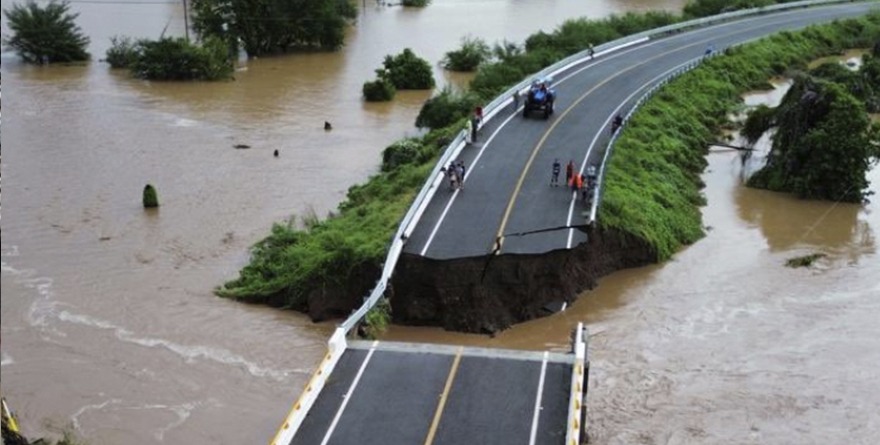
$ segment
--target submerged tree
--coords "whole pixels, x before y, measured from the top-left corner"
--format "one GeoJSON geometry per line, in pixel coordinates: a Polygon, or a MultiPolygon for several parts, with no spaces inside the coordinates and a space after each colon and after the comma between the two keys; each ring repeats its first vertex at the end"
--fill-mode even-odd
{"type": "Polygon", "coordinates": [[[746,135],[752,144],[763,132],[756,127],[777,127],[766,166],[748,180],[750,186],[794,193],[803,198],[862,202],[868,194],[866,174],[871,165],[871,157],[876,155],[875,141],[876,133],[872,128],[864,105],[841,85],[805,76],[799,76],[772,117],[764,110],[751,116],[746,127],[751,129],[746,135]]]}
{"type": "Polygon", "coordinates": [[[3,10],[6,16],[13,35],[7,42],[22,58],[25,62],[34,63],[72,62],[88,60],[90,56],[86,50],[89,40],[74,22],[78,15],[69,12],[69,3],[52,1],[44,7],[39,6],[33,1],[29,1],[23,5],[19,4],[14,4],[11,10],[3,10]]]}
{"type": "Polygon", "coordinates": [[[287,52],[302,49],[316,49],[335,50],[343,45],[345,27],[348,21],[356,17],[357,10],[349,0],[192,0],[194,16],[193,28],[204,37],[212,36],[228,42],[236,42],[240,40],[249,56],[287,52]]]}

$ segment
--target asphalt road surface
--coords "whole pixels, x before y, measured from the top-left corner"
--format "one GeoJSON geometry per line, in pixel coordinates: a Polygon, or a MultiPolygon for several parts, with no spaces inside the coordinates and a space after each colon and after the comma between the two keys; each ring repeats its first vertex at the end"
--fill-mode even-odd
{"type": "Polygon", "coordinates": [[[391,343],[354,343],[344,354],[290,445],[356,444],[360,445],[417,444],[450,445],[473,444],[489,445],[528,444],[562,444],[565,440],[570,389],[574,355],[391,343]]]}
{"type": "Polygon", "coordinates": [[[600,163],[610,136],[610,122],[616,114],[627,112],[642,94],[671,70],[703,57],[710,44],[716,51],[781,31],[799,29],[811,24],[866,14],[878,4],[869,2],[789,11],[763,16],[752,17],[682,33],[597,57],[554,77],[557,94],[555,112],[547,121],[537,113],[526,119],[510,105],[482,128],[477,142],[465,148],[459,158],[467,167],[463,190],[452,191],[444,181],[405,246],[405,252],[440,259],[480,256],[493,252],[501,239],[499,253],[539,253],[572,247],[586,240],[586,233],[564,227],[585,224],[588,205],[575,197],[565,185],[550,187],[552,164],[556,158],[562,165],[561,182],[565,181],[565,165],[572,160],[578,172],[583,172],[587,165],[600,163]]]}

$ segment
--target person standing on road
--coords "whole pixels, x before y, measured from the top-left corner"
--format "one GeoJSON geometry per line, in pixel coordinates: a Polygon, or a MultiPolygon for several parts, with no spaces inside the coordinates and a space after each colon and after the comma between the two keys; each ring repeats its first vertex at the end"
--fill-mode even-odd
{"type": "Polygon", "coordinates": [[[552,174],[550,186],[558,187],[559,174],[561,170],[561,165],[559,162],[558,158],[553,161],[552,167],[552,174]]]}
{"type": "Polygon", "coordinates": [[[475,106],[474,116],[478,124],[482,125],[483,119],[483,110],[481,106],[477,106],[476,108],[475,106]]]}
{"type": "Polygon", "coordinates": [[[616,133],[621,127],[623,124],[623,118],[621,114],[617,114],[612,121],[611,132],[612,135],[616,133]]]}
{"type": "Polygon", "coordinates": [[[519,106],[520,94],[519,90],[515,90],[512,95],[514,112],[518,110],[519,106]]]}
{"type": "Polygon", "coordinates": [[[463,189],[463,185],[465,178],[466,168],[463,161],[459,161],[455,169],[458,176],[459,185],[459,189],[463,189]]]}
{"type": "Polygon", "coordinates": [[[477,139],[478,133],[477,134],[478,128],[479,120],[476,115],[470,121],[471,143],[476,143],[477,139]]]}
{"type": "Polygon", "coordinates": [[[582,184],[581,189],[582,195],[582,199],[586,204],[588,201],[588,197],[591,193],[592,189],[590,179],[586,174],[581,174],[581,180],[582,184]]]}
{"type": "Polygon", "coordinates": [[[572,177],[574,173],[574,165],[573,160],[570,160],[566,167],[566,183],[570,185],[572,177]]]}
{"type": "Polygon", "coordinates": [[[570,181],[570,185],[572,192],[576,193],[581,189],[583,185],[582,175],[575,172],[570,181]]]}
{"type": "Polygon", "coordinates": [[[594,59],[595,55],[595,51],[594,47],[592,43],[590,43],[589,42],[588,47],[589,56],[591,60],[594,59]]]}

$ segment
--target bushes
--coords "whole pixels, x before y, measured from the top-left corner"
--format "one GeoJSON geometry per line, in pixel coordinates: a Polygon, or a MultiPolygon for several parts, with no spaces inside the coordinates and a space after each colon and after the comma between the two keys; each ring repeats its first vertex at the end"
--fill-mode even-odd
{"type": "Polygon", "coordinates": [[[460,49],[453,51],[447,52],[442,62],[444,68],[454,71],[475,71],[479,65],[488,59],[492,53],[488,45],[481,39],[475,38],[463,37],[460,49]]]}
{"type": "Polygon", "coordinates": [[[142,195],[143,206],[146,208],[154,208],[159,206],[157,192],[154,186],[150,184],[147,184],[144,189],[142,195]]]}
{"type": "Polygon", "coordinates": [[[430,0],[402,0],[402,5],[408,7],[423,7],[427,6],[430,2],[430,0]]]}
{"type": "Polygon", "coordinates": [[[383,151],[383,157],[381,171],[388,172],[393,170],[405,164],[412,164],[419,160],[421,152],[423,148],[422,144],[418,141],[414,139],[406,139],[396,142],[383,151]]]}
{"type": "Polygon", "coordinates": [[[8,20],[10,29],[14,35],[7,42],[22,58],[27,63],[48,63],[82,61],[87,60],[91,57],[86,50],[90,38],[83,35],[80,29],[74,22],[78,15],[69,13],[69,3],[65,2],[60,3],[52,1],[43,8],[32,1],[28,1],[25,5],[15,4],[11,10],[3,10],[8,20]]]}
{"type": "Polygon", "coordinates": [[[395,56],[387,55],[383,63],[383,69],[376,69],[377,80],[365,82],[362,89],[366,101],[384,101],[391,100],[395,94],[397,89],[429,89],[434,87],[435,83],[430,65],[427,61],[416,56],[410,49],[406,48],[402,53],[395,56]]]}
{"type": "Polygon", "coordinates": [[[390,81],[380,75],[376,80],[365,82],[362,89],[363,94],[366,100],[371,102],[382,101],[388,101],[392,100],[396,93],[396,89],[390,81]]]}
{"type": "Polygon", "coordinates": [[[460,94],[455,93],[448,87],[444,87],[441,93],[429,99],[422,107],[416,119],[415,125],[420,128],[439,129],[453,124],[465,118],[469,117],[471,112],[479,103],[479,99],[472,94],[460,94]]]}
{"type": "Polygon", "coordinates": [[[407,48],[403,50],[403,52],[395,56],[386,55],[383,65],[385,69],[385,77],[398,89],[429,89],[434,87],[435,83],[432,70],[430,65],[427,61],[416,56],[411,49],[407,48]]]}
{"type": "Polygon", "coordinates": [[[106,61],[110,64],[112,68],[128,68],[135,63],[140,56],[140,41],[135,41],[129,37],[123,37],[115,36],[111,38],[111,46],[106,53],[106,61]]]}
{"type": "MultiPolygon", "coordinates": [[[[128,60],[130,68],[134,76],[145,79],[156,80],[216,80],[229,78],[233,71],[233,66],[228,53],[228,49],[224,43],[216,39],[209,38],[200,46],[193,44],[182,38],[170,38],[166,37],[156,41],[142,40],[138,41],[133,48],[117,45],[112,48],[115,58],[128,60]]],[[[108,50],[108,59],[111,57],[108,50]]]]}

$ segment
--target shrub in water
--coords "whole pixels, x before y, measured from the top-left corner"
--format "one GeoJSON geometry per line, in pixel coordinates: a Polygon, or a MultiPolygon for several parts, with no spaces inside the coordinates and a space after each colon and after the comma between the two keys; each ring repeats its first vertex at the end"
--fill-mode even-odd
{"type": "Polygon", "coordinates": [[[432,70],[430,64],[425,60],[415,55],[410,48],[406,48],[402,53],[395,56],[386,55],[383,65],[385,69],[384,76],[398,89],[429,89],[434,87],[435,83],[432,70]]]}
{"type": "Polygon", "coordinates": [[[447,69],[454,71],[475,71],[479,65],[488,59],[492,53],[489,47],[484,40],[478,38],[464,37],[462,40],[461,46],[458,50],[447,52],[442,62],[443,66],[447,69]]]}
{"type": "Polygon", "coordinates": [[[28,1],[25,5],[15,4],[11,10],[3,10],[6,16],[13,35],[7,42],[22,58],[27,63],[44,63],[80,61],[88,60],[90,56],[86,50],[89,40],[74,22],[78,15],[69,13],[69,3],[50,1],[44,8],[32,1],[28,1]]]}
{"type": "Polygon", "coordinates": [[[140,56],[140,42],[135,41],[129,37],[123,37],[115,36],[111,38],[111,46],[106,53],[106,61],[110,64],[112,68],[127,68],[134,64],[140,56]]]}
{"type": "Polygon", "coordinates": [[[135,77],[153,80],[217,80],[230,77],[233,71],[233,66],[229,57],[228,48],[221,40],[213,38],[206,39],[200,47],[182,38],[165,38],[155,41],[149,41],[145,40],[138,42],[139,58],[130,66],[135,77]]]}
{"type": "Polygon", "coordinates": [[[154,208],[159,206],[158,198],[157,193],[153,185],[147,184],[143,191],[143,206],[146,208],[154,208]]]}
{"type": "Polygon", "coordinates": [[[392,100],[396,93],[396,89],[390,81],[381,77],[373,81],[365,82],[362,89],[363,94],[366,100],[371,102],[386,101],[392,100]]]}

